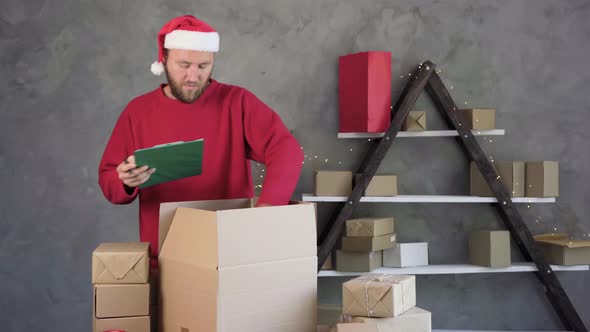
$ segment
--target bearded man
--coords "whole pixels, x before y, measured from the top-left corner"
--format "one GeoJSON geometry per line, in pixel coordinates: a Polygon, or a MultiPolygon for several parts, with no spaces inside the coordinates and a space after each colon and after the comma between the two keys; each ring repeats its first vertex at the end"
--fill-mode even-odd
{"type": "Polygon", "coordinates": [[[136,97],[125,107],[113,129],[99,165],[99,184],[106,198],[114,204],[129,204],[139,196],[139,224],[140,242],[150,242],[152,267],[157,266],[159,209],[160,203],[167,202],[243,198],[251,198],[254,194],[254,187],[249,160],[257,161],[266,165],[266,177],[256,206],[283,205],[288,203],[299,179],[303,158],[303,153],[299,144],[275,112],[245,88],[221,83],[211,78],[215,60],[215,54],[219,49],[219,35],[210,25],[190,15],[184,15],[173,19],[164,25],[158,35],[159,58],[150,68],[155,75],[166,74],[167,83],[146,94],[136,97]],[[150,169],[149,165],[137,167],[133,154],[135,150],[178,141],[190,141],[204,138],[203,166],[200,175],[177,180],[140,189],[138,186],[145,182],[158,169],[150,169]]]}

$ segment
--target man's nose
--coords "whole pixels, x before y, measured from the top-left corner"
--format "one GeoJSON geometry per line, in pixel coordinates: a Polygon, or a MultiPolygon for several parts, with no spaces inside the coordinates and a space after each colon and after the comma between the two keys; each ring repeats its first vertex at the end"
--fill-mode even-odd
{"type": "Polygon", "coordinates": [[[187,76],[188,81],[195,82],[197,82],[199,77],[200,72],[198,68],[193,67],[189,67],[188,71],[187,76]]]}

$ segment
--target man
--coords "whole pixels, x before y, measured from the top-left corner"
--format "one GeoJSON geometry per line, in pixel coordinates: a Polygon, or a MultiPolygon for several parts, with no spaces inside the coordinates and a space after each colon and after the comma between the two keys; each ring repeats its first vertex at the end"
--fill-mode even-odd
{"type": "Polygon", "coordinates": [[[264,163],[267,169],[263,189],[258,201],[258,206],[287,204],[296,186],[302,166],[303,153],[299,144],[286,128],[277,114],[246,89],[221,83],[211,78],[215,58],[213,54],[219,50],[219,36],[212,27],[192,16],[188,15],[175,18],[163,26],[158,35],[159,56],[158,61],[152,65],[152,72],[157,75],[166,73],[168,84],[163,84],[153,91],[132,100],[120,115],[105,149],[99,168],[99,183],[106,198],[114,204],[129,204],[139,195],[139,215],[140,241],[151,243],[152,267],[157,264],[159,205],[164,202],[224,199],[253,197],[253,184],[249,159],[264,163]],[[205,139],[202,174],[145,188],[137,189],[158,169],[149,169],[149,165],[137,167],[133,154],[135,150],[161,144],[179,141],[189,141],[201,138],[205,139]]]}

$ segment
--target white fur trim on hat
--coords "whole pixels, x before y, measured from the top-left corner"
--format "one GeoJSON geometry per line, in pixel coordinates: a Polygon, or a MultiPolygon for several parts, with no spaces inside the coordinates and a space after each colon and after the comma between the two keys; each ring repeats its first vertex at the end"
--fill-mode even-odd
{"type": "Polygon", "coordinates": [[[163,73],[164,73],[165,69],[162,63],[163,62],[159,62],[155,61],[157,62],[152,63],[151,68],[151,72],[156,75],[159,76],[163,73]]]}
{"type": "Polygon", "coordinates": [[[205,32],[182,30],[174,30],[165,36],[164,48],[169,49],[178,49],[202,51],[213,52],[217,52],[219,49],[219,36],[217,32],[205,32]]]}

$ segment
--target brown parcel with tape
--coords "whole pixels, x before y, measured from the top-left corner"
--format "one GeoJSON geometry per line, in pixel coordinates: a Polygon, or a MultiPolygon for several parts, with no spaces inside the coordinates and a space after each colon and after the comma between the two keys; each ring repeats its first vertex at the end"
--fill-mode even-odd
{"type": "Polygon", "coordinates": [[[415,276],[411,275],[367,274],[351,280],[343,284],[343,314],[354,316],[375,317],[395,317],[405,312],[416,305],[415,276]]]}
{"type": "Polygon", "coordinates": [[[93,251],[92,258],[92,284],[134,284],[147,283],[149,276],[149,243],[102,243],[93,251]]]}

